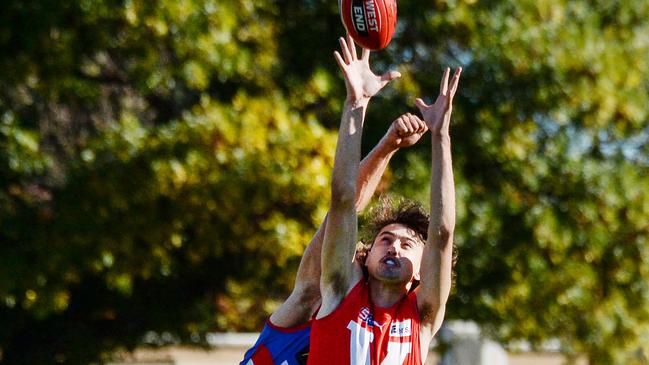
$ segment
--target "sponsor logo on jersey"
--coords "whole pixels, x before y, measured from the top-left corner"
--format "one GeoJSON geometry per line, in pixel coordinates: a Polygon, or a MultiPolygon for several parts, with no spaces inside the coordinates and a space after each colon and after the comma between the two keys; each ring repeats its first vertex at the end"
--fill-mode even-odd
{"type": "Polygon", "coordinates": [[[362,307],[359,313],[359,318],[370,326],[376,326],[380,328],[382,325],[374,320],[373,315],[370,310],[370,309],[366,307],[362,307]]]}
{"type": "Polygon", "coordinates": [[[412,320],[408,319],[403,321],[398,321],[391,324],[390,329],[389,335],[395,337],[407,337],[411,336],[411,321],[412,320]]]}

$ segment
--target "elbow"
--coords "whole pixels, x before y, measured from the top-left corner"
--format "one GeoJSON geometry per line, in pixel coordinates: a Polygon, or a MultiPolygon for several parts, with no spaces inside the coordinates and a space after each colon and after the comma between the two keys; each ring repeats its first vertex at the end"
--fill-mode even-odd
{"type": "Polygon", "coordinates": [[[439,229],[441,242],[446,243],[451,242],[453,237],[454,231],[454,227],[449,224],[444,224],[446,225],[442,225],[439,229]]]}
{"type": "Polygon", "coordinates": [[[445,245],[451,242],[453,238],[454,232],[454,224],[439,224],[441,225],[431,226],[428,233],[429,237],[434,242],[438,242],[443,245],[445,245]]]}
{"type": "Polygon", "coordinates": [[[343,207],[354,207],[355,205],[356,185],[354,184],[344,182],[340,183],[336,183],[332,183],[331,196],[332,206],[343,207]]]}

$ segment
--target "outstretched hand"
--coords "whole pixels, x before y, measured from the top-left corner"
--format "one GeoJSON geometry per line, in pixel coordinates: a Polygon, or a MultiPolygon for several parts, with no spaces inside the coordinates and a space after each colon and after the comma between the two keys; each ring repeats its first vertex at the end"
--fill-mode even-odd
{"type": "Polygon", "coordinates": [[[342,36],[339,40],[340,42],[342,55],[337,51],[334,52],[334,56],[342,71],[345,78],[348,99],[352,101],[357,101],[370,98],[375,95],[385,86],[391,81],[401,76],[399,72],[395,71],[391,71],[381,76],[375,75],[371,70],[369,64],[370,50],[363,49],[361,59],[357,57],[356,47],[350,35],[348,35],[346,41],[342,36]]]}
{"type": "Polygon", "coordinates": [[[440,86],[440,92],[434,104],[428,106],[420,97],[416,101],[416,105],[419,109],[423,117],[426,124],[433,134],[439,135],[441,134],[448,135],[452,106],[453,98],[456,93],[462,69],[461,67],[457,68],[449,84],[449,78],[450,68],[447,67],[444,72],[440,86]]]}
{"type": "Polygon", "coordinates": [[[398,117],[391,125],[385,137],[386,141],[394,148],[402,148],[409,147],[418,142],[428,129],[425,122],[421,120],[418,116],[408,113],[406,113],[398,117]]]}

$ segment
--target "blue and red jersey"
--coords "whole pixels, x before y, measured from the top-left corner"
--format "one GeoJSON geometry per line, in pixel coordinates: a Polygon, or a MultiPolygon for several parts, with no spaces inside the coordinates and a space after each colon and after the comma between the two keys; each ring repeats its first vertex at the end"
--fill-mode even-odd
{"type": "Polygon", "coordinates": [[[280,327],[273,325],[268,319],[258,339],[252,348],[247,351],[240,365],[306,365],[309,351],[309,346],[311,327],[311,321],[299,326],[287,328],[280,327]]]}

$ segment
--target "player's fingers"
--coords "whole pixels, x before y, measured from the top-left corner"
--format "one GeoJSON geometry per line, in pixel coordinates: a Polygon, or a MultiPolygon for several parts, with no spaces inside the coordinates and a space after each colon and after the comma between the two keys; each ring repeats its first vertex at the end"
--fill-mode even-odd
{"type": "Polygon", "coordinates": [[[398,71],[389,71],[381,76],[380,79],[381,83],[381,87],[385,86],[386,85],[391,81],[402,76],[401,75],[398,71]]]}
{"type": "Polygon", "coordinates": [[[417,117],[416,116],[411,114],[411,124],[413,128],[413,133],[421,133],[419,122],[417,117]]]}
{"type": "Polygon", "coordinates": [[[350,53],[352,57],[352,60],[356,60],[358,59],[357,54],[356,46],[350,34],[348,32],[347,37],[347,43],[350,50],[350,53]]]}
{"type": "Polygon", "coordinates": [[[440,88],[440,94],[442,95],[446,95],[448,90],[448,81],[449,77],[450,69],[449,67],[446,67],[441,81],[440,88]]]}
{"type": "Polygon", "coordinates": [[[397,135],[401,136],[406,133],[407,129],[404,122],[403,117],[399,117],[396,121],[396,129],[397,135]]]}
{"type": "Polygon", "coordinates": [[[345,62],[342,57],[338,51],[334,51],[334,56],[341,70],[344,70],[346,66],[345,62]]]}
{"type": "Polygon", "coordinates": [[[397,78],[401,77],[401,76],[400,72],[396,71],[390,71],[382,75],[381,79],[385,81],[391,81],[397,78]]]}
{"type": "Polygon", "coordinates": [[[369,60],[370,54],[370,50],[363,48],[362,51],[362,60],[367,61],[369,60]]]}
{"type": "Polygon", "coordinates": [[[413,120],[415,127],[415,132],[419,134],[423,134],[426,130],[425,128],[425,124],[418,116],[414,115],[413,116],[413,120]]]}
{"type": "Polygon", "coordinates": [[[339,41],[341,46],[342,52],[343,57],[346,64],[347,64],[351,63],[352,59],[347,43],[343,37],[340,37],[339,41]]]}
{"type": "Polygon", "coordinates": [[[428,127],[426,123],[421,119],[419,119],[420,126],[421,128],[421,132],[422,134],[426,133],[427,130],[428,132],[428,127]]]}
{"type": "Polygon", "coordinates": [[[416,131],[416,127],[414,123],[414,121],[411,114],[407,112],[405,120],[406,118],[406,125],[408,134],[412,134],[416,131]]]}
{"type": "Polygon", "coordinates": [[[417,98],[415,101],[415,105],[419,108],[420,112],[423,114],[425,109],[429,107],[421,98],[417,98]]]}
{"type": "Polygon", "coordinates": [[[457,89],[462,70],[462,67],[458,67],[455,72],[453,77],[451,81],[450,90],[450,96],[453,97],[457,89]]]}

